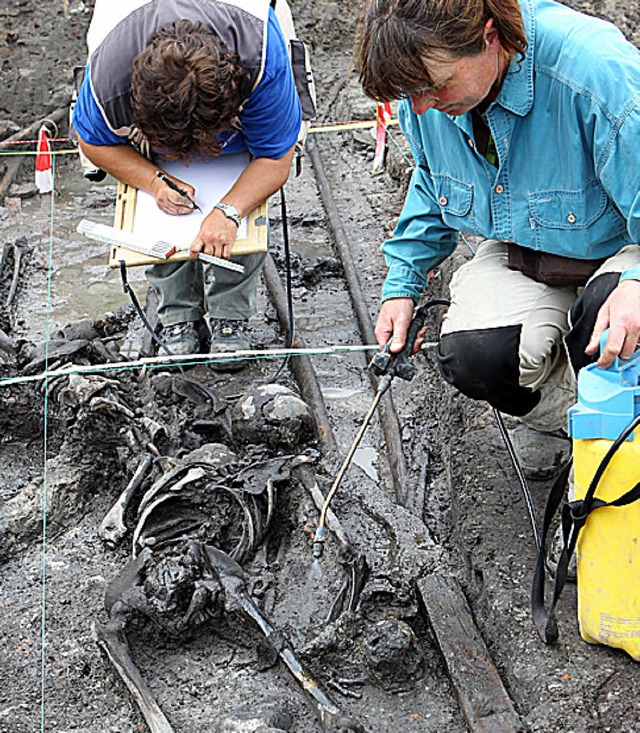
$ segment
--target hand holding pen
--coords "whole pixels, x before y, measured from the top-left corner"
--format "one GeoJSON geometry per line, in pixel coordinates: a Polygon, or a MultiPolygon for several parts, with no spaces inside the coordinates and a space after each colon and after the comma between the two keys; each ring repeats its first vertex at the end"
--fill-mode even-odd
{"type": "Polygon", "coordinates": [[[194,199],[195,190],[188,184],[179,185],[162,171],[157,170],[152,183],[152,193],[160,209],[166,213],[174,215],[182,215],[190,213],[195,210],[202,211],[194,199]],[[169,191],[179,194],[183,201],[175,200],[176,196],[170,196],[169,191]],[[161,186],[154,186],[155,181],[160,182],[161,186]]]}

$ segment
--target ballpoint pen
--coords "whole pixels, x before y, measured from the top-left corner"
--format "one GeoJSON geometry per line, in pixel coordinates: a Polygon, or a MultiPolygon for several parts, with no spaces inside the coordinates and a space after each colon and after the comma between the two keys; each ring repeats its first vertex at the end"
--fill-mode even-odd
{"type": "Polygon", "coordinates": [[[162,180],[170,189],[178,193],[185,198],[191,203],[194,210],[202,211],[195,201],[191,198],[187,192],[179,187],[176,183],[165,174],[161,170],[156,171],[156,176],[162,180]]]}

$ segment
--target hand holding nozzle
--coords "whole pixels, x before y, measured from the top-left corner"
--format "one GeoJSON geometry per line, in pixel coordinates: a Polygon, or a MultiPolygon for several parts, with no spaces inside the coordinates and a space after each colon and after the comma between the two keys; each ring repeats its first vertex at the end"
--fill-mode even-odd
{"type": "Polygon", "coordinates": [[[318,559],[322,557],[327,534],[325,526],[327,511],[332,500],[379,403],[382,395],[386,392],[395,376],[405,380],[410,381],[415,376],[416,368],[409,360],[418,334],[424,326],[427,311],[430,303],[426,303],[415,310],[411,323],[407,331],[407,336],[404,348],[396,355],[390,353],[390,340],[372,359],[367,368],[381,378],[378,383],[375,397],[354,440],[352,445],[324,502],[314,537],[313,546],[313,556],[318,559]]]}
{"type": "Polygon", "coordinates": [[[378,392],[387,390],[393,378],[397,376],[406,381],[411,381],[416,374],[416,367],[410,360],[414,344],[425,323],[429,302],[415,309],[412,320],[407,331],[405,345],[397,355],[393,355],[390,351],[391,340],[378,352],[374,355],[367,368],[381,379],[378,388],[378,392]]]}

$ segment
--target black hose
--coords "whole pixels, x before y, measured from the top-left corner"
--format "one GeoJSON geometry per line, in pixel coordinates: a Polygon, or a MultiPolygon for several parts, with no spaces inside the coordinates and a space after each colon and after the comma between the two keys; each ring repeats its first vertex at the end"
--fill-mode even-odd
{"type": "Polygon", "coordinates": [[[512,444],[512,442],[505,427],[501,413],[495,408],[493,408],[498,427],[517,475],[525,501],[531,524],[537,551],[540,552],[541,546],[541,538],[537,522],[531,493],[525,476],[512,444]]]}
{"type": "MultiPolygon", "coordinates": [[[[292,292],[291,264],[289,235],[288,218],[284,186],[280,188],[281,218],[285,265],[287,309],[287,321],[288,325],[287,332],[286,348],[290,350],[293,346],[295,329],[292,292]]],[[[285,367],[289,364],[291,354],[286,355],[275,374],[267,380],[267,383],[275,382],[285,367]]]]}
{"type": "MultiPolygon", "coordinates": [[[[126,272],[126,264],[124,260],[119,261],[120,271],[123,290],[130,298],[136,312],[153,339],[159,347],[165,351],[170,356],[174,355],[166,344],[156,333],[154,329],[149,322],[140,304],[134,291],[131,287],[128,281],[126,272]]],[[[184,369],[178,364],[177,367],[184,377],[184,369]]]]}

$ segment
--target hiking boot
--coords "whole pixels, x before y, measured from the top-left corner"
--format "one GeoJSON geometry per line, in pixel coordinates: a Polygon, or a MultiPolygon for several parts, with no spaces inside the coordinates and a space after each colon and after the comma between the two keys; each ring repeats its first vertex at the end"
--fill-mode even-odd
{"type": "Polygon", "coordinates": [[[200,340],[196,322],[185,321],[163,327],[161,336],[160,337],[170,351],[172,355],[186,355],[195,354],[200,352],[200,340]]]}
{"type": "Polygon", "coordinates": [[[556,474],[569,456],[571,449],[571,441],[563,431],[549,432],[538,431],[521,422],[514,428],[508,432],[515,452],[525,477],[536,480],[543,480],[551,478],[556,474]]]}
{"type": "MultiPolygon", "coordinates": [[[[210,352],[213,355],[239,351],[249,350],[251,345],[247,330],[247,320],[217,319],[212,317],[209,321],[211,333],[210,352]]],[[[237,371],[243,369],[248,362],[244,359],[221,359],[210,361],[211,367],[217,371],[237,371]]]]}

